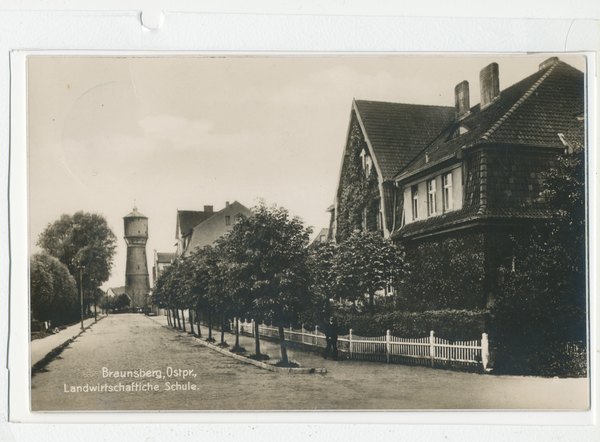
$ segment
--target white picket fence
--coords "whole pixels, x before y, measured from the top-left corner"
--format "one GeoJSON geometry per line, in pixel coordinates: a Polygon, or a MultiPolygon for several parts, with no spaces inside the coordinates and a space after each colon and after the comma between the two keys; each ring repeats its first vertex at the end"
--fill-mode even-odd
{"type": "MultiPolygon", "coordinates": [[[[434,330],[428,337],[416,338],[404,338],[392,336],[388,330],[386,336],[376,337],[365,337],[356,335],[350,330],[348,335],[339,335],[337,349],[351,359],[385,360],[387,362],[408,362],[421,365],[454,365],[479,366],[487,371],[490,359],[488,335],[483,332],[481,340],[452,342],[435,336],[434,330]]],[[[317,325],[313,331],[308,331],[304,327],[294,330],[290,324],[290,328],[284,328],[285,339],[311,346],[326,347],[326,335],[319,330],[317,325]]],[[[259,323],[259,336],[279,338],[278,328],[259,323]]],[[[239,322],[239,331],[254,336],[254,320],[250,322],[239,322]]],[[[235,322],[231,321],[231,330],[235,331],[235,322]]]]}

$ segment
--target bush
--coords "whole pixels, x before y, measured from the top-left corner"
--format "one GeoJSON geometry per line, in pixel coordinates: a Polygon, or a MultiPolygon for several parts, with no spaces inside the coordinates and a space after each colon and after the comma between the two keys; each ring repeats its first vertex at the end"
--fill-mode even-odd
{"type": "Polygon", "coordinates": [[[384,313],[352,312],[341,312],[337,314],[339,331],[340,335],[348,334],[351,328],[354,334],[362,336],[385,336],[388,329],[395,337],[416,338],[428,336],[432,329],[438,337],[450,340],[471,340],[480,339],[485,329],[488,314],[487,310],[438,310],[436,311],[414,312],[401,312],[397,311],[384,313]]]}
{"type": "Polygon", "coordinates": [[[549,377],[587,377],[587,350],[584,343],[575,343],[556,342],[542,347],[530,345],[524,345],[520,346],[499,344],[496,351],[494,369],[496,373],[519,375],[533,375],[549,377]]]}

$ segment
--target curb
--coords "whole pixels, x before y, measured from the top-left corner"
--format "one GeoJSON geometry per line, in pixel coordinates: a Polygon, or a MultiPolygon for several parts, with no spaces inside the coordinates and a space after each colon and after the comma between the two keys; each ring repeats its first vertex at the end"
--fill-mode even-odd
{"type": "MultiPolygon", "coordinates": [[[[327,369],[323,368],[296,368],[278,367],[258,361],[233,353],[215,345],[209,343],[195,336],[188,335],[198,343],[204,346],[245,363],[257,366],[257,367],[271,371],[280,373],[303,374],[314,374],[312,373],[322,374],[327,373],[327,369]]],[[[161,324],[157,321],[153,321],[170,330],[177,332],[178,330],[166,325],[161,324]]],[[[152,318],[148,316],[148,319],[152,320],[152,318]]]]}
{"type": "Polygon", "coordinates": [[[320,374],[327,373],[327,369],[323,368],[300,368],[278,367],[262,362],[258,361],[236,354],[204,341],[194,336],[193,339],[202,345],[228,356],[248,364],[251,364],[270,371],[282,373],[303,374],[309,374],[318,373],[320,374]]]}

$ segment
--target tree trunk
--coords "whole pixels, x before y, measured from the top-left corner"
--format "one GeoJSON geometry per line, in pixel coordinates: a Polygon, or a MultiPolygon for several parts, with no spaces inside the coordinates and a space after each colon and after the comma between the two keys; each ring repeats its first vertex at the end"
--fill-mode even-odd
{"type": "Polygon", "coordinates": [[[94,311],[95,321],[97,321],[97,301],[95,301],[94,306],[94,311]]]}
{"type": "Polygon", "coordinates": [[[236,338],[235,343],[235,347],[238,348],[239,348],[239,317],[236,317],[235,334],[236,338]]]}
{"type": "Polygon", "coordinates": [[[256,356],[260,356],[260,348],[259,329],[259,324],[257,320],[256,319],[254,323],[255,331],[255,352],[256,356]]]}
{"type": "Polygon", "coordinates": [[[194,310],[190,309],[187,311],[189,312],[189,316],[190,330],[192,334],[196,334],[194,333],[193,320],[193,311],[194,310]]]}
{"type": "Polygon", "coordinates": [[[176,317],[179,331],[180,329],[181,331],[181,322],[179,316],[179,311],[178,309],[174,309],[174,310],[176,317]]]}
{"type": "Polygon", "coordinates": [[[278,327],[279,331],[279,336],[281,351],[282,363],[284,364],[288,364],[288,359],[285,340],[284,329],[281,325],[278,327]]]}
{"type": "Polygon", "coordinates": [[[183,331],[186,332],[187,330],[186,331],[185,316],[185,311],[183,308],[181,311],[182,322],[183,324],[183,331]]]}
{"type": "Polygon", "coordinates": [[[210,310],[208,312],[208,326],[209,334],[208,339],[211,340],[212,340],[212,316],[210,310]]]}
{"type": "Polygon", "coordinates": [[[167,315],[168,325],[171,326],[172,326],[171,316],[170,312],[170,308],[167,307],[166,311],[167,315]]]}
{"type": "Polygon", "coordinates": [[[224,313],[222,313],[221,316],[221,344],[223,344],[225,343],[224,336],[225,331],[224,330],[225,326],[224,313]]]}
{"type": "Polygon", "coordinates": [[[200,320],[200,316],[198,310],[196,310],[195,313],[195,317],[197,321],[198,337],[199,337],[203,336],[201,334],[200,320]]]}

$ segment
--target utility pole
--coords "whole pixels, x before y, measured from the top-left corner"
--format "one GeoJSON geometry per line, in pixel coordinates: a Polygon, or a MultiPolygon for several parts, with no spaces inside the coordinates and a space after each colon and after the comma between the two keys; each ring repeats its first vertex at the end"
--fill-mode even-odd
{"type": "Polygon", "coordinates": [[[84,312],[83,293],[82,276],[82,272],[85,267],[86,266],[81,266],[79,261],[74,261],[74,262],[76,266],[79,270],[80,275],[80,281],[79,285],[81,309],[81,327],[82,331],[84,329],[83,318],[84,312]]]}

